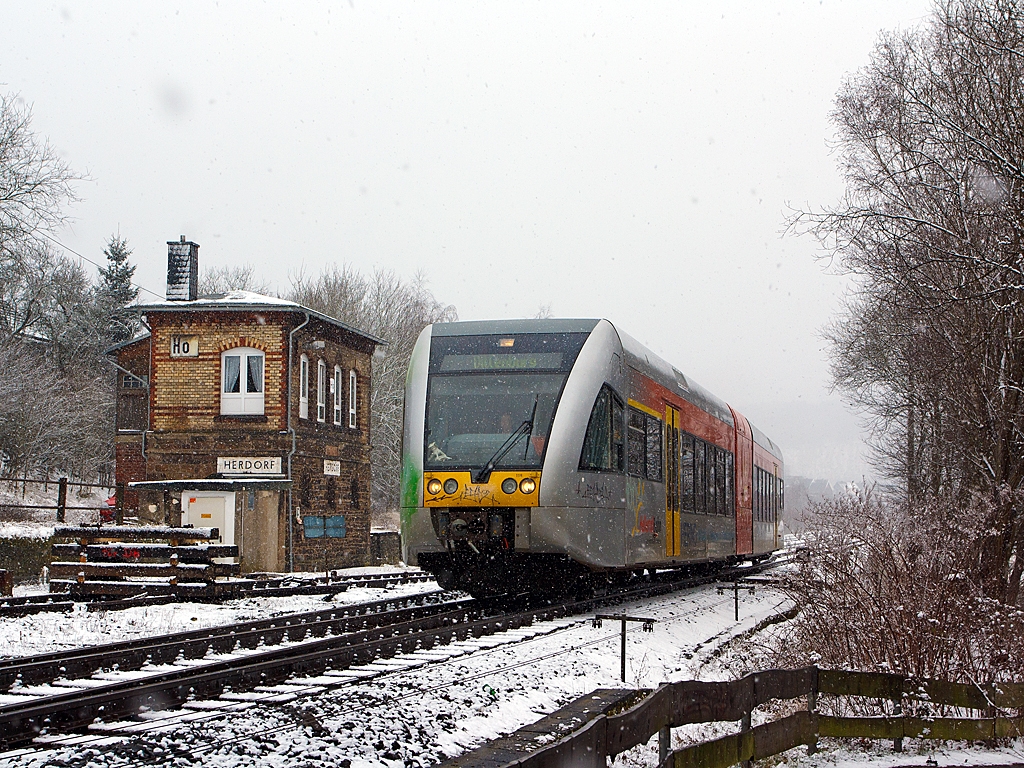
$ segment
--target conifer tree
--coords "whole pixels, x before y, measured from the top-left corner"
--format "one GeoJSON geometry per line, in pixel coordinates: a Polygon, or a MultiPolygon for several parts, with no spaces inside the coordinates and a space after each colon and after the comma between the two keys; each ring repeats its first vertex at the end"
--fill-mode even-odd
{"type": "Polygon", "coordinates": [[[128,261],[133,251],[128,247],[127,240],[115,234],[111,236],[110,242],[104,252],[107,259],[107,266],[100,269],[99,302],[109,320],[109,336],[111,343],[118,343],[130,339],[135,333],[138,323],[136,316],[128,307],[135,301],[138,295],[138,290],[132,283],[136,266],[128,261]]]}

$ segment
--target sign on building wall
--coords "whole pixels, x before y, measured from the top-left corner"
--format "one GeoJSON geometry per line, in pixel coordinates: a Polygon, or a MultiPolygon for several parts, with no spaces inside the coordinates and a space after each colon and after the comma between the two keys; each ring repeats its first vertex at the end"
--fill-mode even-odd
{"type": "Polygon", "coordinates": [[[221,474],[282,474],[282,457],[217,457],[217,472],[221,474]]]}
{"type": "Polygon", "coordinates": [[[199,352],[199,345],[198,336],[194,335],[172,335],[170,339],[170,357],[174,358],[179,357],[197,357],[199,352]]]}
{"type": "Polygon", "coordinates": [[[329,476],[340,477],[341,471],[341,462],[337,460],[324,459],[324,475],[329,476]]]}

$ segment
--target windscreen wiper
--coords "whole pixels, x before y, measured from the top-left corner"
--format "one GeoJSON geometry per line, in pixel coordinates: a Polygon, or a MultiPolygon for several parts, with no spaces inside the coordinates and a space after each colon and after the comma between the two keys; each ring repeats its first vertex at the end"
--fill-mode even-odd
{"type": "Polygon", "coordinates": [[[528,435],[532,435],[535,417],[538,405],[539,395],[536,395],[532,411],[530,417],[521,424],[503,443],[481,469],[480,468],[472,479],[475,484],[487,483],[497,463],[509,453],[521,437],[528,435]]]}

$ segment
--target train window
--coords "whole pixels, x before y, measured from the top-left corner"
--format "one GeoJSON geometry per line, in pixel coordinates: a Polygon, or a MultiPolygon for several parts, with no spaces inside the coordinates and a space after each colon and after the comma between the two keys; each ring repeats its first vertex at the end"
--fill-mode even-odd
{"type": "Polygon", "coordinates": [[[680,435],[678,426],[673,426],[673,422],[678,423],[678,412],[672,411],[673,418],[667,418],[665,425],[665,441],[664,448],[665,458],[666,504],[668,510],[674,512],[680,511],[680,469],[679,465],[680,453],[679,445],[680,435]]]}
{"type": "Polygon", "coordinates": [[[624,406],[618,398],[613,396],[612,401],[612,438],[613,458],[615,471],[620,472],[625,472],[625,445],[624,406]]]}
{"type": "Polygon", "coordinates": [[[716,513],[721,516],[725,516],[727,503],[726,496],[725,451],[719,448],[715,448],[716,468],[716,485],[717,507],[716,513]]]}
{"type": "Polygon", "coordinates": [[[646,413],[646,477],[652,481],[663,481],[662,449],[663,433],[661,420],[646,413]]]}
{"type": "Polygon", "coordinates": [[[725,478],[726,516],[735,517],[734,466],[734,458],[732,452],[725,452],[725,478]]]}
{"type": "Polygon", "coordinates": [[[706,482],[707,488],[706,511],[708,515],[718,515],[717,504],[718,506],[717,477],[715,456],[718,449],[712,445],[707,445],[705,450],[707,469],[706,482]]]}
{"type": "Polygon", "coordinates": [[[756,504],[755,519],[759,521],[763,519],[763,508],[764,504],[763,493],[763,472],[760,468],[756,468],[756,487],[755,494],[756,504]]]}
{"type": "Polygon", "coordinates": [[[759,507],[760,503],[759,490],[759,484],[760,478],[759,473],[760,471],[756,466],[753,471],[753,482],[752,515],[754,520],[759,520],[759,507]]]}
{"type": "Polygon", "coordinates": [[[694,512],[694,437],[684,433],[680,435],[680,442],[681,504],[681,510],[685,512],[694,512]]]}
{"type": "Polygon", "coordinates": [[[634,408],[629,408],[628,414],[628,470],[630,475],[641,477],[645,475],[646,455],[646,414],[634,408]]]}
{"type": "Polygon", "coordinates": [[[698,514],[705,514],[706,510],[705,502],[706,498],[705,444],[702,440],[694,438],[694,484],[695,512],[698,514]]]}
{"type": "Polygon", "coordinates": [[[628,468],[629,474],[659,482],[663,481],[662,454],[662,420],[630,406],[629,411],[627,436],[628,468]]]}
{"type": "Polygon", "coordinates": [[[760,474],[760,518],[762,522],[767,518],[767,477],[765,472],[761,469],[760,474]]]}
{"type": "Polygon", "coordinates": [[[758,476],[759,478],[759,520],[764,521],[766,516],[767,501],[766,484],[766,478],[764,470],[759,470],[758,476]]]}
{"type": "Polygon", "coordinates": [[[752,511],[753,520],[759,520],[760,510],[760,496],[759,492],[760,488],[760,469],[755,466],[753,472],[753,488],[752,511]]]}
{"type": "Polygon", "coordinates": [[[777,520],[778,515],[779,493],[778,487],[779,485],[779,479],[773,475],[773,481],[772,488],[773,492],[772,507],[772,521],[777,520]]]}
{"type": "Polygon", "coordinates": [[[622,471],[623,458],[622,429],[621,425],[623,406],[619,403],[609,387],[605,384],[599,393],[593,407],[584,440],[579,466],[580,470],[613,471],[622,471]]]}
{"type": "Polygon", "coordinates": [[[779,480],[780,498],[779,508],[780,512],[784,512],[785,508],[785,484],[784,479],[780,478],[779,480]]]}

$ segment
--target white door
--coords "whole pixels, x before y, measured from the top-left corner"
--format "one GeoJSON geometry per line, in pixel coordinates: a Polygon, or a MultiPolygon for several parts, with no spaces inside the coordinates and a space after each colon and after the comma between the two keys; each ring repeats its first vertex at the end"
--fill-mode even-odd
{"type": "Polygon", "coordinates": [[[234,531],[235,513],[235,496],[234,492],[184,491],[182,498],[182,524],[197,527],[211,527],[219,529],[219,543],[231,545],[235,543],[234,531]]]}

